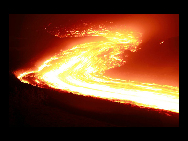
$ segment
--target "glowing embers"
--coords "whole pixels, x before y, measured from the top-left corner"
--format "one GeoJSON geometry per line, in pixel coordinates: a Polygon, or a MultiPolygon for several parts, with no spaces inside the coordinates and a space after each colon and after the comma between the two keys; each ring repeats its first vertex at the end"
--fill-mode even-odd
{"type": "Polygon", "coordinates": [[[165,42],[163,41],[161,42],[159,43],[162,44],[165,42]]]}
{"type": "MultiPolygon", "coordinates": [[[[137,47],[141,41],[139,38],[138,34],[122,30],[122,34],[119,30],[112,30],[112,31],[105,29],[100,26],[100,30],[96,30],[94,29],[85,31],[85,35],[90,35],[95,36],[99,35],[107,38],[109,41],[104,41],[92,42],[78,45],[72,48],[62,52],[47,60],[39,67],[37,71],[34,71],[21,74],[17,77],[23,82],[25,82],[24,77],[30,77],[32,72],[34,76],[30,78],[35,80],[26,82],[32,84],[36,82],[38,86],[47,85],[53,88],[65,90],[78,94],[87,95],[107,99],[124,103],[130,102],[142,107],[148,107],[167,110],[175,112],[179,112],[179,88],[175,87],[167,86],[163,86],[154,84],[135,82],[128,82],[124,80],[118,79],[114,79],[107,77],[103,75],[105,71],[115,67],[123,65],[125,61],[123,61],[122,56],[124,50],[130,50],[133,52],[137,50],[137,47]]],[[[81,33],[76,30],[74,33],[81,33]]]]}

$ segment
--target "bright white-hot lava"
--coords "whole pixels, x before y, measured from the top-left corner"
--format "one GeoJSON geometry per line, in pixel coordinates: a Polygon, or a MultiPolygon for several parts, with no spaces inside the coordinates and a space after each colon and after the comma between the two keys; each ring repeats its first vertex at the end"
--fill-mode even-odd
{"type": "Polygon", "coordinates": [[[125,63],[121,55],[125,50],[129,50],[133,52],[137,51],[137,47],[141,42],[140,38],[141,34],[137,32],[132,32],[121,29],[106,28],[99,25],[99,29],[96,30],[92,28],[85,30],[80,31],[78,30],[69,31],[58,37],[73,37],[96,36],[102,36],[109,40],[91,42],[77,45],[52,57],[47,60],[35,71],[25,72],[17,76],[22,82],[27,83],[33,84],[34,82],[40,86],[47,85],[52,88],[66,90],[75,94],[81,94],[81,95],[97,97],[107,99],[118,102],[135,104],[135,105],[143,107],[148,107],[158,109],[162,109],[174,112],[179,113],[179,88],[166,85],[160,85],[154,84],[129,81],[118,79],[114,79],[104,76],[105,71],[111,69],[115,67],[119,67],[125,63]],[[32,76],[32,83],[28,78],[32,76]]]}

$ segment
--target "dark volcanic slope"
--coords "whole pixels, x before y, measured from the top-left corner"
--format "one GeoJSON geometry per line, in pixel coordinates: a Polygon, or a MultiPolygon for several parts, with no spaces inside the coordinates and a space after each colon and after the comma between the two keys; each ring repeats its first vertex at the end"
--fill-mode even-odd
{"type": "Polygon", "coordinates": [[[126,105],[112,102],[105,100],[88,97],[81,96],[55,90],[35,87],[30,85],[19,82],[11,73],[9,76],[9,127],[15,126],[54,127],[58,126],[62,127],[83,126],[124,126],[128,127],[157,126],[179,126],[179,114],[173,113],[168,113],[165,111],[156,111],[152,109],[148,109],[136,107],[134,107],[131,105],[126,105]]]}

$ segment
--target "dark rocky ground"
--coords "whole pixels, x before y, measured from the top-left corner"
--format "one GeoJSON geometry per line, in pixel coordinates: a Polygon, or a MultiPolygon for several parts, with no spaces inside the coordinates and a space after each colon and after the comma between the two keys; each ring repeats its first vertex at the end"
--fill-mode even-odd
{"type": "Polygon", "coordinates": [[[136,106],[117,103],[112,102],[107,100],[98,99],[90,97],[86,97],[79,95],[75,95],[71,93],[64,92],[47,88],[41,88],[26,84],[22,83],[18,80],[11,74],[9,74],[9,127],[167,127],[179,127],[179,114],[175,113],[168,113],[165,111],[159,111],[151,109],[141,108],[136,106]]]}

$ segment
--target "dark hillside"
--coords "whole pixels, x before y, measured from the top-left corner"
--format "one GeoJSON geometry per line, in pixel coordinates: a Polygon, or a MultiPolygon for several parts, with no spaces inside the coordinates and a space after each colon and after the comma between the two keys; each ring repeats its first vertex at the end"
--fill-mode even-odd
{"type": "Polygon", "coordinates": [[[157,111],[152,109],[140,108],[136,106],[122,104],[96,98],[82,96],[51,89],[35,87],[31,85],[25,84],[20,82],[11,74],[9,74],[9,127],[21,126],[26,127],[26,126],[37,127],[58,127],[89,126],[124,126],[128,127],[157,126],[179,126],[179,114],[173,113],[168,113],[164,111],[157,111]]]}

